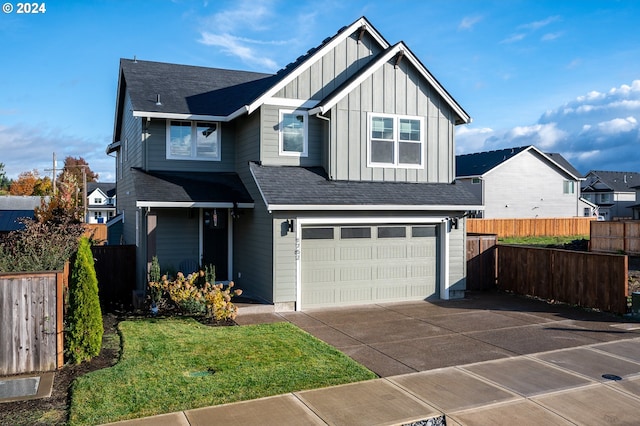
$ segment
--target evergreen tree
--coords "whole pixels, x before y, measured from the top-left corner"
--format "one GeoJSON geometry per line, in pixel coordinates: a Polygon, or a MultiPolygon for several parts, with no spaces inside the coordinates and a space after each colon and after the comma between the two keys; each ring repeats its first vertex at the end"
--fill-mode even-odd
{"type": "Polygon", "coordinates": [[[82,237],[80,243],[69,281],[69,302],[67,318],[68,326],[65,334],[66,342],[66,350],[69,360],[76,364],[86,361],[99,354],[102,345],[103,327],[102,316],[98,294],[98,283],[94,266],[93,256],[88,238],[82,237]]]}

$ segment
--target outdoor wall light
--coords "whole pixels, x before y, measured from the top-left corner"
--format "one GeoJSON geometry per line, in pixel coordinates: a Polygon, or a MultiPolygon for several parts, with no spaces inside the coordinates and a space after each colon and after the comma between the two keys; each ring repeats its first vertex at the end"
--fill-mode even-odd
{"type": "Polygon", "coordinates": [[[294,220],[292,219],[288,219],[287,222],[288,226],[288,230],[289,232],[293,232],[294,230],[294,220]]]}

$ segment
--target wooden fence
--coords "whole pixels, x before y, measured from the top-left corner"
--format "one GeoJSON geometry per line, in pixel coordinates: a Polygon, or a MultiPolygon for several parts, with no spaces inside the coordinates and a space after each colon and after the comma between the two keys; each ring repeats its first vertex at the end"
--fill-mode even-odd
{"type": "Polygon", "coordinates": [[[85,230],[84,236],[91,238],[99,244],[101,244],[107,240],[107,228],[106,224],[84,224],[85,230]]]}
{"type": "Polygon", "coordinates": [[[466,289],[474,291],[481,290],[489,290],[495,288],[496,284],[496,263],[497,259],[496,254],[497,235],[492,235],[468,234],[467,237],[466,251],[467,272],[466,289]]]}
{"type": "Polygon", "coordinates": [[[12,273],[0,274],[0,376],[27,373],[38,371],[49,371],[61,368],[64,364],[64,341],[63,330],[64,288],[68,285],[69,267],[67,262],[63,271],[54,271],[38,273],[12,273]]]}
{"type": "Polygon", "coordinates": [[[592,221],[590,229],[590,251],[597,252],[622,253],[636,255],[640,255],[640,221],[602,222],[592,221]]]}
{"type": "Polygon", "coordinates": [[[628,259],[626,255],[617,255],[504,245],[499,245],[497,258],[498,268],[497,280],[499,288],[519,294],[533,296],[580,306],[598,309],[619,314],[627,313],[628,279],[628,259]]]}
{"type": "Polygon", "coordinates": [[[574,217],[570,218],[550,218],[508,219],[467,219],[467,232],[479,234],[496,234],[499,238],[508,237],[549,236],[560,236],[589,235],[590,231],[590,223],[595,220],[590,217],[574,217]]]}
{"type": "Polygon", "coordinates": [[[104,245],[100,246],[92,246],[91,249],[95,260],[94,264],[98,281],[99,291],[99,295],[102,307],[107,310],[114,308],[130,307],[132,300],[132,292],[135,288],[136,272],[135,274],[136,254],[136,247],[133,245],[104,245]]]}

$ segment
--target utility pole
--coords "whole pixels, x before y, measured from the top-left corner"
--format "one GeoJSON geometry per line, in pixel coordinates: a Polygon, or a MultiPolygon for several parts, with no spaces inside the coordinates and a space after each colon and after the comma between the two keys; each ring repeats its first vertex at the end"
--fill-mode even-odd
{"type": "Polygon", "coordinates": [[[84,219],[82,220],[86,223],[88,221],[87,214],[87,187],[86,170],[86,166],[82,166],[83,189],[83,215],[84,219]]]}
{"type": "Polygon", "coordinates": [[[53,193],[54,198],[56,194],[56,165],[57,161],[56,158],[56,154],[57,153],[53,152],[53,166],[52,170],[53,172],[52,179],[53,193]]]}

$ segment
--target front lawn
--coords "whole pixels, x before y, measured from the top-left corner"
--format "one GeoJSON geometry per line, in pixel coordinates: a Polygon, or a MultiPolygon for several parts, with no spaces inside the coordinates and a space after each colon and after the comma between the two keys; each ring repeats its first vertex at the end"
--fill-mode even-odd
{"type": "Polygon", "coordinates": [[[119,325],[123,343],[121,360],[113,367],[93,372],[79,378],[73,384],[69,419],[71,425],[92,425],[262,397],[306,389],[323,387],[376,378],[375,374],[335,349],[289,323],[266,324],[253,326],[209,327],[190,319],[167,318],[125,321],[119,325]]]}

